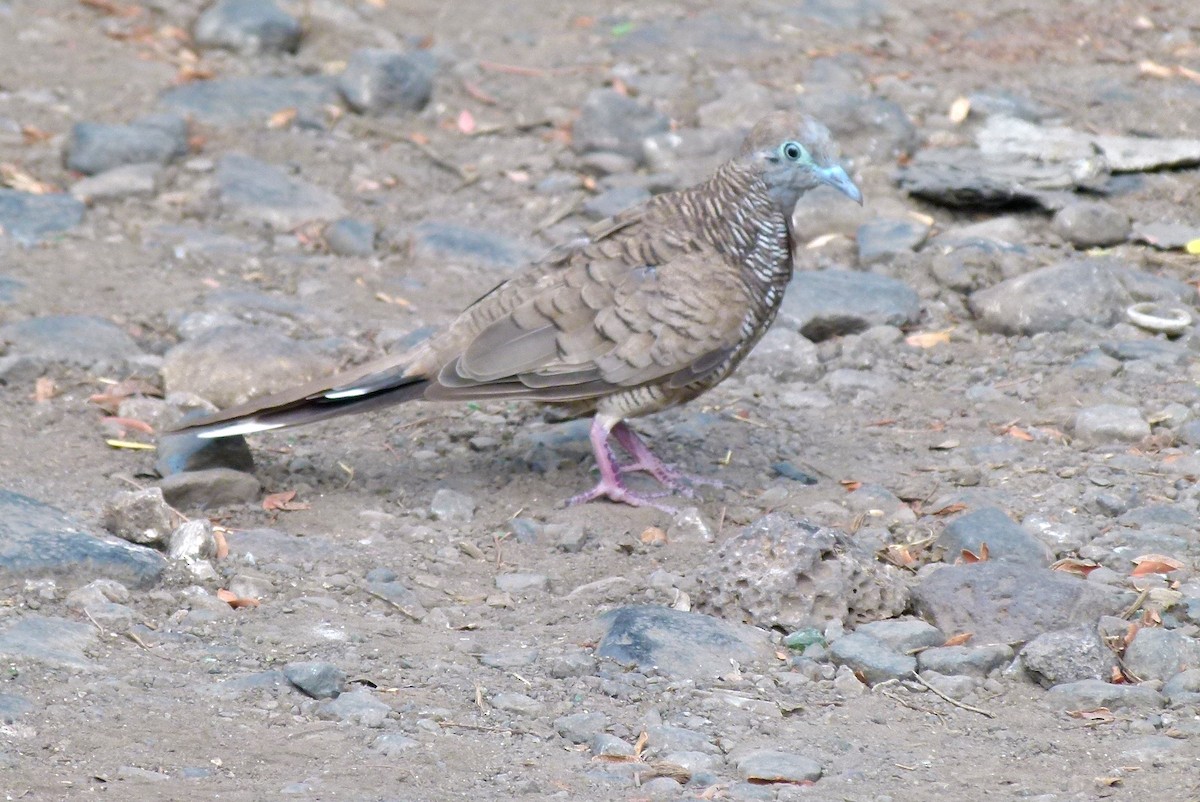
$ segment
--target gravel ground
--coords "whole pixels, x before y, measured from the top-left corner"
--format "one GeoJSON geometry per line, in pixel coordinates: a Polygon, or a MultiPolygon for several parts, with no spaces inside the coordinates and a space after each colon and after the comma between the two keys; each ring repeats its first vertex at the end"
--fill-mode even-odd
{"type": "Polygon", "coordinates": [[[5,799],[72,799],[104,792],[122,799],[1039,800],[1200,800],[1200,404],[1195,272],[1200,260],[1200,8],[1128,4],[851,0],[595,5],[535,2],[0,0],[0,398],[0,659],[0,787],[5,799]],[[210,446],[159,435],[191,410],[226,406],[418,341],[520,265],[626,205],[704,177],[762,112],[801,105],[828,123],[868,201],[862,208],[819,190],[797,208],[798,271],[776,326],[733,377],[694,404],[637,423],[665,458],[724,482],[666,512],[607,504],[561,505],[591,482],[587,426],[523,404],[418,405],[210,446]]]}

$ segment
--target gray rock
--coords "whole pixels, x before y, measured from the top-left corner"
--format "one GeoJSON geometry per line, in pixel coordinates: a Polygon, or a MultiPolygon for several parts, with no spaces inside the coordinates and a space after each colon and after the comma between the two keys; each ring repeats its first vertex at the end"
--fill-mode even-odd
{"type": "Polygon", "coordinates": [[[1189,768],[1194,767],[1196,761],[1194,747],[1189,747],[1185,741],[1168,735],[1146,735],[1131,739],[1127,742],[1121,752],[1123,760],[1149,764],[1155,767],[1171,765],[1181,765],[1189,768]]]}
{"type": "Polygon", "coordinates": [[[1142,711],[1155,710],[1164,706],[1165,698],[1158,691],[1145,686],[1125,684],[1115,685],[1099,680],[1088,679],[1057,685],[1049,689],[1045,697],[1046,704],[1054,709],[1065,710],[1091,710],[1102,707],[1112,710],[1129,710],[1142,711]]]}
{"type": "Polygon", "coordinates": [[[165,354],[161,372],[168,393],[194,393],[221,408],[237,405],[259,396],[266,395],[330,374],[336,367],[335,363],[309,343],[295,340],[273,331],[250,326],[226,326],[214,329],[173,347],[165,354]]]}
{"type": "Polygon", "coordinates": [[[55,508],[22,495],[0,490],[0,580],[22,580],[48,577],[81,584],[97,576],[111,579],[141,589],[153,586],[165,570],[166,563],[162,556],[151,550],[111,538],[101,538],[55,508]]]}
{"type": "Polygon", "coordinates": [[[1100,640],[1095,627],[1085,625],[1069,629],[1044,633],[1031,640],[1020,652],[1019,657],[1022,667],[1044,687],[1074,682],[1087,679],[1108,680],[1117,664],[1116,655],[1100,640]]]}
{"type": "Polygon", "coordinates": [[[1190,305],[1194,294],[1185,284],[1139,271],[1112,260],[1085,259],[1068,261],[1034,270],[971,294],[968,303],[982,330],[1010,334],[1027,334],[1065,330],[1075,321],[1107,326],[1123,319],[1127,306],[1140,301],[1159,301],[1190,305]]]}
{"type": "Polygon", "coordinates": [[[743,755],[735,761],[741,779],[757,783],[810,783],[820,779],[822,772],[821,765],[812,759],[795,754],[770,750],[758,750],[743,755]]]}
{"type": "Polygon", "coordinates": [[[1101,615],[1117,613],[1133,601],[1133,594],[1056,571],[1005,561],[989,561],[979,563],[942,567],[923,577],[913,590],[913,604],[917,613],[944,632],[951,633],[973,632],[975,643],[1014,643],[1028,641],[1040,634],[1081,624],[1093,625],[1101,615]]]}
{"type": "Polygon", "coordinates": [[[672,777],[656,777],[643,783],[639,789],[640,795],[650,799],[677,799],[684,786],[672,777]]]}
{"type": "Polygon", "coordinates": [[[352,218],[343,218],[333,222],[324,232],[325,241],[331,252],[341,256],[369,256],[374,252],[377,229],[373,223],[352,218]]]}
{"type": "Polygon", "coordinates": [[[1001,89],[974,92],[968,95],[971,115],[981,117],[999,116],[1016,118],[1035,123],[1055,115],[1055,110],[1031,98],[1014,94],[1001,89]]]}
{"type": "Polygon", "coordinates": [[[585,201],[582,208],[585,215],[594,220],[600,220],[611,217],[626,209],[648,200],[651,196],[650,192],[643,187],[635,186],[623,186],[610,189],[585,201]]]}
{"type": "Polygon", "coordinates": [[[167,90],[160,97],[160,105],[181,115],[192,117],[203,123],[213,125],[264,124],[274,113],[287,109],[296,109],[301,119],[323,119],[325,107],[339,102],[334,79],[324,76],[277,77],[273,76],[249,76],[190,82],[167,90]]]}
{"type": "Polygon", "coordinates": [[[1126,647],[1123,657],[1125,669],[1140,680],[1167,680],[1185,670],[1200,667],[1200,640],[1177,631],[1154,627],[1144,627],[1139,630],[1131,643],[1126,647]]]}
{"type": "Polygon", "coordinates": [[[290,176],[279,168],[242,154],[230,153],[221,158],[216,168],[216,180],[219,200],[224,211],[239,219],[268,226],[281,231],[288,231],[306,222],[331,220],[341,217],[345,212],[342,202],[335,194],[310,183],[290,176]]]}
{"type": "Polygon", "coordinates": [[[1161,692],[1174,703],[1178,703],[1183,700],[1190,699],[1195,703],[1200,702],[1200,668],[1189,668],[1173,676],[1164,684],[1161,692]]]}
{"type": "Polygon", "coordinates": [[[975,690],[981,684],[981,680],[977,677],[966,675],[945,675],[929,669],[920,672],[921,678],[938,691],[954,699],[961,699],[975,690]]]}
{"type": "Polygon", "coordinates": [[[832,619],[851,625],[893,616],[903,611],[908,603],[908,589],[898,570],[882,564],[844,533],[782,513],[773,513],[758,520],[721,545],[714,557],[696,571],[693,599],[698,608],[731,620],[742,620],[764,628],[781,627],[789,630],[823,626],[832,619]]]}
{"type": "MultiPolygon", "coordinates": [[[[244,437],[202,438],[190,433],[161,435],[157,442],[155,469],[161,477],[188,471],[195,471],[221,467],[251,473],[254,469],[253,456],[244,437]]],[[[203,412],[198,412],[190,417],[198,417],[203,412]]],[[[186,422],[189,416],[184,416],[181,422],[186,422]]]]}
{"type": "Polygon", "coordinates": [[[28,614],[19,618],[0,633],[0,655],[10,661],[32,660],[53,666],[69,668],[93,668],[97,665],[85,655],[85,650],[96,641],[97,631],[94,625],[46,616],[28,614]]]}
{"type": "Polygon", "coordinates": [[[1181,250],[1185,248],[1187,243],[1196,239],[1200,239],[1200,225],[1158,220],[1136,224],[1132,236],[1133,240],[1148,244],[1155,248],[1162,250],[1181,250]]]}
{"type": "Polygon", "coordinates": [[[198,46],[222,48],[252,55],[264,53],[297,52],[303,33],[303,27],[299,20],[286,13],[272,0],[218,0],[203,12],[194,25],[193,36],[198,46]]]}
{"type": "Polygon", "coordinates": [[[285,665],[283,672],[289,682],[311,697],[317,699],[336,698],[341,694],[346,678],[345,673],[332,663],[315,661],[304,661],[302,662],[292,662],[285,665]]]}
{"type": "Polygon", "coordinates": [[[634,159],[639,165],[645,161],[643,142],[649,137],[667,132],[670,127],[670,119],[665,115],[625,95],[609,89],[599,89],[590,93],[582,104],[579,116],[573,125],[572,146],[579,154],[600,151],[616,153],[634,159]]]}
{"type": "Polygon", "coordinates": [[[502,670],[511,670],[531,665],[537,662],[540,652],[537,648],[516,646],[485,653],[479,656],[479,660],[482,665],[502,670]]]}
{"type": "Polygon", "coordinates": [[[210,558],[216,555],[217,549],[212,523],[206,519],[198,519],[184,522],[173,530],[167,542],[167,556],[173,560],[197,560],[210,558]]]}
{"type": "Polygon", "coordinates": [[[399,732],[385,732],[376,737],[372,742],[371,748],[385,757],[394,757],[420,745],[420,742],[399,732]]]}
{"type": "Polygon", "coordinates": [[[114,580],[108,579],[97,579],[69,593],[64,601],[69,609],[78,610],[83,609],[87,606],[109,602],[124,603],[130,599],[130,591],[126,586],[114,580]]]}
{"type": "Polygon", "coordinates": [[[473,519],[477,504],[472,496],[444,487],[436,490],[430,505],[430,514],[434,520],[462,523],[470,523],[473,519]]]}
{"type": "Polygon", "coordinates": [[[846,665],[872,685],[891,679],[900,679],[910,676],[917,667],[917,659],[895,652],[884,642],[862,632],[854,632],[839,638],[832,643],[830,649],[830,656],[835,665],[846,665]]]}
{"type": "Polygon", "coordinates": [[[417,595],[400,581],[393,579],[384,581],[373,581],[369,583],[368,587],[371,592],[390,603],[395,609],[412,619],[418,621],[423,620],[428,613],[417,595]]]}
{"type": "Polygon", "coordinates": [[[515,572],[499,574],[495,577],[495,585],[498,590],[509,593],[524,593],[546,591],[549,587],[549,580],[546,575],[535,573],[515,572]]]}
{"type": "Polygon", "coordinates": [[[1006,560],[1033,565],[1046,566],[1053,561],[1054,555],[1049,547],[1014,521],[1001,508],[987,507],[959,516],[948,525],[936,542],[945,552],[944,558],[948,563],[957,560],[964,549],[980,556],[983,543],[987,544],[989,559],[1006,560]]]}
{"type": "Polygon", "coordinates": [[[142,545],[162,546],[176,527],[176,516],[164,500],[162,491],[158,488],[147,488],[131,491],[122,491],[104,503],[101,514],[102,524],[109,532],[125,540],[142,545]]]}
{"type": "Polygon", "coordinates": [[[33,703],[23,697],[14,694],[0,693],[0,724],[10,725],[15,723],[21,717],[33,711],[35,707],[33,703]]]}
{"type": "Polygon", "coordinates": [[[1125,241],[1130,234],[1131,224],[1127,216],[1109,204],[1101,201],[1071,203],[1055,214],[1052,224],[1053,230],[1077,248],[1109,247],[1125,241]]]}
{"type": "Polygon", "coordinates": [[[598,731],[589,742],[589,748],[592,755],[599,757],[633,757],[636,753],[635,747],[614,735],[598,731]]]}
{"type": "Polygon", "coordinates": [[[859,265],[869,265],[886,261],[899,254],[910,253],[917,250],[924,244],[929,233],[929,226],[915,220],[878,218],[865,223],[858,228],[856,237],[859,265]]]}
{"type": "Polygon", "coordinates": [[[901,655],[920,649],[940,646],[946,642],[946,635],[938,629],[923,621],[915,619],[893,619],[869,622],[858,626],[855,631],[872,637],[884,642],[890,648],[901,655]]]}
{"type": "Polygon", "coordinates": [[[111,200],[140,195],[152,195],[156,190],[163,169],[158,165],[141,163],[119,166],[80,180],[70,187],[70,194],[83,203],[90,204],[96,201],[111,200]]]}
{"type": "Polygon", "coordinates": [[[992,644],[977,647],[965,646],[945,646],[932,648],[921,651],[917,656],[917,662],[921,671],[934,671],[947,676],[966,675],[985,679],[990,672],[1008,663],[1013,657],[1013,649],[1005,644],[992,644]]]}
{"type": "Polygon", "coordinates": [[[1138,409],[1134,407],[1111,404],[1102,404],[1079,410],[1074,420],[1073,432],[1076,440],[1082,445],[1105,445],[1115,443],[1137,442],[1151,435],[1151,428],[1138,409]]]}
{"type": "Polygon", "coordinates": [[[1094,158],[1073,164],[1040,161],[1035,158],[996,154],[984,154],[974,148],[929,148],[919,152],[897,172],[896,180],[901,189],[911,195],[937,204],[954,208],[991,208],[1039,206],[1050,209],[1058,205],[1062,192],[1087,186],[1106,177],[1104,165],[1094,158]]]}
{"type": "Polygon", "coordinates": [[[31,247],[55,234],[61,233],[77,226],[82,220],[85,210],[84,203],[65,193],[35,194],[0,187],[0,236],[11,238],[21,245],[31,247]]]}
{"type": "Polygon", "coordinates": [[[731,659],[744,666],[769,662],[773,657],[773,651],[763,632],[753,628],[695,613],[650,606],[630,606],[618,608],[602,615],[599,620],[605,631],[596,651],[598,657],[611,659],[623,665],[633,665],[644,671],[653,669],[667,676],[681,678],[711,678],[728,673],[732,669],[731,659]]]}
{"type": "Polygon", "coordinates": [[[1098,152],[1113,172],[1142,172],[1160,169],[1200,165],[1200,139],[1173,139],[1138,136],[1099,135],[1062,127],[1041,126],[1008,117],[989,117],[979,131],[977,138],[983,154],[1010,158],[1021,156],[1067,164],[1079,164],[1093,159],[1098,152]]]}
{"type": "Polygon", "coordinates": [[[644,728],[648,738],[646,746],[649,751],[659,754],[681,751],[697,752],[704,754],[714,754],[720,751],[716,745],[703,733],[692,729],[670,725],[651,725],[644,728]]]}
{"type": "Polygon", "coordinates": [[[121,166],[150,163],[165,165],[188,153],[188,132],[186,120],[176,115],[157,115],[126,124],[106,124],[81,121],[73,126],[66,152],[66,166],[70,169],[88,175],[103,173],[121,166]]]}
{"type": "Polygon", "coordinates": [[[317,713],[318,717],[327,720],[338,720],[370,728],[381,728],[392,710],[390,706],[376,699],[369,690],[362,689],[342,693],[333,699],[320,704],[317,713]]]}
{"type": "Polygon", "coordinates": [[[89,369],[101,367],[110,369],[140,355],[141,351],[132,338],[122,329],[109,321],[97,317],[57,315],[32,318],[0,327],[0,340],[8,341],[14,353],[54,363],[89,369]]]}
{"type": "Polygon", "coordinates": [[[531,717],[540,715],[545,710],[545,704],[525,694],[513,692],[500,692],[491,697],[491,703],[496,709],[531,717]]]}
{"type": "Polygon", "coordinates": [[[381,114],[415,112],[426,106],[432,94],[435,65],[431,57],[423,53],[407,55],[398,51],[369,48],[355,50],[337,81],[338,90],[350,108],[360,114],[381,114]]]}
{"type": "Polygon", "coordinates": [[[557,718],[553,725],[556,732],[565,739],[574,744],[592,743],[597,734],[601,733],[607,726],[608,722],[607,716],[599,712],[583,712],[568,715],[557,718]]]}
{"type": "Polygon", "coordinates": [[[226,506],[254,503],[258,501],[261,491],[261,483],[253,475],[226,468],[215,468],[199,471],[175,474],[164,478],[159,485],[167,502],[178,510],[214,509],[226,506]]]}
{"type": "Polygon", "coordinates": [[[780,312],[780,320],[785,326],[799,330],[805,337],[816,342],[836,336],[860,332],[877,325],[901,326],[917,322],[920,315],[920,302],[916,292],[896,279],[869,273],[840,270],[799,271],[790,282],[780,312]]]}
{"type": "Polygon", "coordinates": [[[415,227],[412,233],[411,242],[414,259],[433,262],[450,259],[464,263],[498,267],[515,267],[523,264],[535,256],[534,252],[517,241],[500,236],[490,231],[435,221],[427,221],[415,227]]]}

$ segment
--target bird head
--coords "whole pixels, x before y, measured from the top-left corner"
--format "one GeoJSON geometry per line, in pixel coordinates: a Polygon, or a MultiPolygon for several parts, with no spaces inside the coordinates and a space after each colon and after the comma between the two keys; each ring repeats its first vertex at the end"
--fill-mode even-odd
{"type": "Polygon", "coordinates": [[[781,111],[770,114],[758,122],[747,137],[739,154],[739,159],[760,174],[778,208],[785,216],[790,217],[797,201],[807,191],[821,185],[831,186],[858,203],[863,203],[862,193],[837,160],[836,148],[826,127],[812,118],[796,112],[781,111]]]}

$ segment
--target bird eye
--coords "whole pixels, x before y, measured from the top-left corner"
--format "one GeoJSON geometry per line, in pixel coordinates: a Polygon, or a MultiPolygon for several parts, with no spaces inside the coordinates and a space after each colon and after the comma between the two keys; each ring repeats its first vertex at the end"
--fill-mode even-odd
{"type": "Polygon", "coordinates": [[[792,141],[784,143],[781,148],[782,153],[787,160],[794,161],[799,161],[805,153],[804,149],[799,143],[792,141]]]}

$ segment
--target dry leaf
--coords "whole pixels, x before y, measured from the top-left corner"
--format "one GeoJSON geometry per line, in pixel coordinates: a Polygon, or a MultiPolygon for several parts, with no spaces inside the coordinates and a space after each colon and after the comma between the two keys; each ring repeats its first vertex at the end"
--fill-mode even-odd
{"type": "Polygon", "coordinates": [[[1086,710],[1068,711],[1068,715],[1072,717],[1094,722],[1103,723],[1111,723],[1116,719],[1107,707],[1100,707],[1094,709],[1086,710]]]}
{"type": "Polygon", "coordinates": [[[905,338],[905,343],[910,346],[925,349],[929,349],[941,344],[946,344],[950,342],[950,336],[954,329],[950,328],[937,331],[913,333],[905,338]]]}
{"type": "Polygon", "coordinates": [[[1008,427],[1004,430],[1004,434],[1020,440],[1028,442],[1035,440],[1031,433],[1014,425],[1008,427]]]}
{"type": "Polygon", "coordinates": [[[1159,554],[1145,554],[1131,560],[1136,566],[1130,575],[1136,577],[1152,574],[1165,574],[1183,568],[1184,564],[1175,558],[1159,554]]]}
{"type": "Polygon", "coordinates": [[[852,492],[856,491],[862,487],[862,482],[855,480],[841,480],[840,484],[844,487],[847,492],[852,492]]]}
{"type": "Polygon", "coordinates": [[[310,505],[307,503],[294,501],[296,494],[296,490],[289,490],[267,495],[264,499],[261,506],[266,511],[292,511],[309,509],[310,505]]]}
{"type": "Polygon", "coordinates": [[[151,425],[143,421],[133,418],[114,416],[106,416],[100,420],[104,424],[112,425],[127,430],[132,430],[141,432],[145,434],[154,434],[154,430],[151,425]]]}
{"type": "Polygon", "coordinates": [[[971,564],[988,561],[989,555],[989,551],[986,542],[982,542],[980,546],[978,554],[975,553],[965,548],[961,550],[960,562],[967,564],[971,564]]]}
{"type": "Polygon", "coordinates": [[[213,527],[213,536],[215,544],[215,559],[219,561],[225,559],[229,553],[229,549],[227,540],[225,536],[225,530],[221,527],[213,527]]]}
{"type": "Polygon", "coordinates": [[[666,532],[659,527],[651,526],[646,529],[640,534],[639,538],[642,543],[646,545],[665,545],[668,541],[666,532]]]}
{"type": "Polygon", "coordinates": [[[32,125],[22,125],[21,132],[24,144],[29,145],[47,141],[53,138],[54,134],[32,125]]]}
{"type": "Polygon", "coordinates": [[[967,509],[967,504],[962,502],[957,502],[948,505],[945,507],[937,510],[931,511],[931,514],[935,516],[944,516],[956,513],[967,509]]]}
{"type": "Polygon", "coordinates": [[[1078,575],[1086,578],[1090,573],[1100,567],[1098,564],[1091,560],[1075,558],[1064,558],[1057,561],[1050,566],[1051,570],[1055,570],[1078,575]]]}
{"type": "Polygon", "coordinates": [[[908,544],[889,544],[886,548],[882,550],[881,555],[885,560],[896,566],[906,568],[916,564],[917,560],[912,554],[908,544]]]}
{"type": "Polygon", "coordinates": [[[929,450],[951,450],[958,447],[961,443],[956,439],[951,438],[934,445],[929,446],[929,450]]]}
{"type": "Polygon", "coordinates": [[[635,743],[635,755],[640,758],[649,740],[648,732],[643,729],[635,743]]]}
{"type": "Polygon", "coordinates": [[[152,444],[116,439],[106,439],[105,442],[108,446],[119,449],[138,450],[155,450],[156,446],[152,444]]]}
{"type": "Polygon", "coordinates": [[[40,403],[47,401],[55,397],[58,393],[56,384],[52,378],[46,376],[42,376],[35,380],[34,398],[35,402],[40,403]]]}
{"type": "Polygon", "coordinates": [[[231,607],[235,609],[246,607],[254,608],[260,606],[260,601],[256,599],[244,597],[240,597],[226,589],[217,589],[216,594],[217,598],[227,603],[231,607]]]}
{"type": "Polygon", "coordinates": [[[953,124],[958,125],[965,121],[969,114],[971,107],[971,103],[969,99],[965,97],[959,97],[951,104],[948,115],[950,120],[953,124]]]}
{"type": "Polygon", "coordinates": [[[0,185],[6,186],[19,191],[40,195],[56,193],[59,189],[54,184],[39,181],[27,172],[11,163],[0,163],[0,185]]]}
{"type": "Polygon", "coordinates": [[[298,115],[298,109],[294,107],[289,107],[277,111],[270,115],[267,122],[268,129],[280,129],[291,125],[298,115]]]}
{"type": "Polygon", "coordinates": [[[155,386],[143,380],[137,379],[128,379],[121,382],[112,384],[106,392],[91,395],[88,399],[89,403],[95,404],[107,412],[115,413],[123,399],[135,395],[143,395],[155,397],[162,397],[162,391],[155,386]]]}
{"type": "Polygon", "coordinates": [[[463,109],[459,114],[457,118],[456,125],[460,132],[467,135],[473,134],[477,127],[475,119],[469,110],[463,109]]]}
{"type": "Polygon", "coordinates": [[[827,233],[814,238],[805,244],[805,249],[810,250],[815,250],[823,247],[831,242],[836,240],[842,236],[840,233],[827,233]]]}
{"type": "Polygon", "coordinates": [[[1095,782],[1102,787],[1118,787],[1123,783],[1123,779],[1121,777],[1111,776],[1106,777],[1099,777],[1095,778],[1095,782]]]}
{"type": "Polygon", "coordinates": [[[1151,77],[1160,78],[1170,78],[1174,76],[1174,70],[1168,66],[1159,64],[1150,60],[1144,60],[1138,63],[1138,70],[1140,74],[1151,77]]]}
{"type": "Polygon", "coordinates": [[[413,132],[409,135],[409,139],[417,145],[428,145],[430,141],[429,137],[422,133],[418,132],[413,132]]]}
{"type": "Polygon", "coordinates": [[[943,645],[944,647],[964,645],[973,638],[973,632],[966,632],[964,633],[959,633],[947,639],[943,645]]]}

